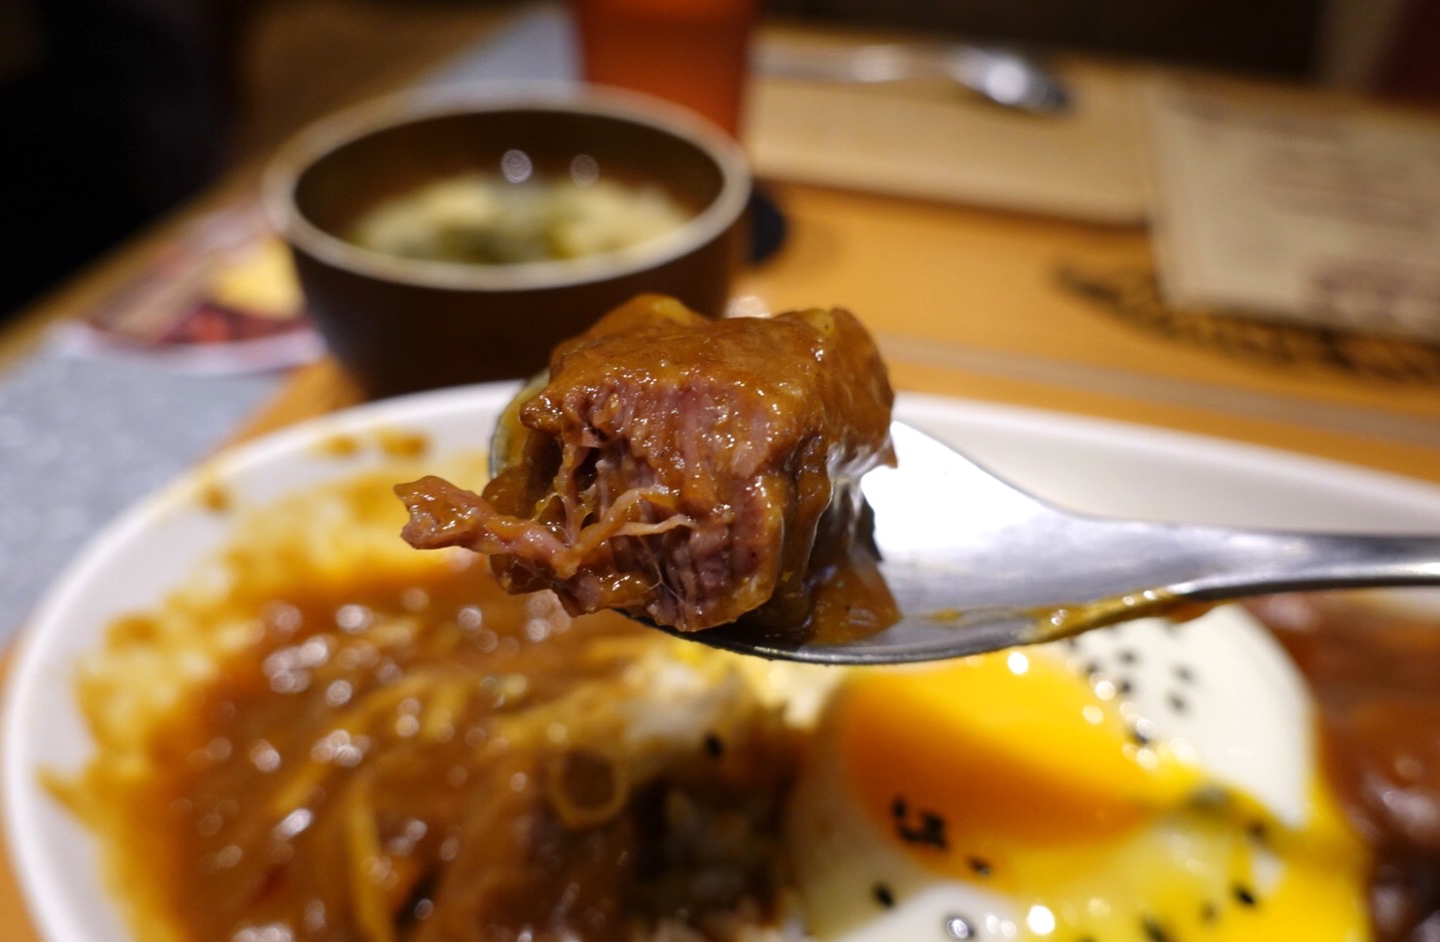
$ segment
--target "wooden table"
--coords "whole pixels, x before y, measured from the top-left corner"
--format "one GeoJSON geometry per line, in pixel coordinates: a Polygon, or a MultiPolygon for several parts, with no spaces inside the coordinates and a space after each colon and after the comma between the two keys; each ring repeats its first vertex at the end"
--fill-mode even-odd
{"type": "MultiPolygon", "coordinates": [[[[779,255],[740,276],[736,294],[759,296],[772,310],[839,304],[853,309],[877,335],[898,387],[1141,423],[1282,448],[1440,482],[1440,353],[1369,338],[1324,339],[1166,309],[1150,293],[1150,245],[1145,229],[1074,222],[772,181],[765,185],[789,221],[788,239],[779,255]]],[[[359,400],[336,364],[326,361],[294,372],[274,401],[234,434],[243,439],[359,400]]],[[[71,312],[139,260],[137,250],[53,301],[34,323],[71,312]]],[[[7,861],[0,862],[0,923],[8,940],[34,942],[7,861]]]]}

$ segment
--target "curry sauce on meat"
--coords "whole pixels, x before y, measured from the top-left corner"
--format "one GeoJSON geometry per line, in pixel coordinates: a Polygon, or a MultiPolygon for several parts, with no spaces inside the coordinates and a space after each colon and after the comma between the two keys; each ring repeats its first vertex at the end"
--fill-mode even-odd
{"type": "Polygon", "coordinates": [[[644,295],[611,313],[587,333],[556,348],[544,388],[518,401],[502,424],[501,441],[509,441],[496,476],[479,495],[432,476],[397,489],[412,514],[403,536],[416,547],[462,546],[491,556],[502,583],[516,591],[554,589],[572,613],[615,609],[686,632],[747,620],[763,626],[802,629],[813,625],[812,614],[844,608],[847,616],[823,621],[875,631],[895,618],[868,539],[858,478],[876,464],[894,462],[888,435],[893,394],[876,347],[855,318],[844,310],[794,312],[771,318],[705,319],[670,299],[644,295]],[[827,592],[843,596],[843,603],[826,603],[827,592]]]}

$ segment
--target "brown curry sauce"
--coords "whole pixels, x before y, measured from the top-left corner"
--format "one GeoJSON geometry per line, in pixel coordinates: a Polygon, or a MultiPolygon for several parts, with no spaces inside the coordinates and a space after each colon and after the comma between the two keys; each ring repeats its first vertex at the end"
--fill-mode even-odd
{"type": "Polygon", "coordinates": [[[1304,673],[1319,706],[1325,771],[1352,822],[1376,850],[1378,861],[1372,887],[1371,911],[1379,940],[1433,940],[1440,931],[1440,619],[1358,600],[1365,597],[1334,593],[1275,596],[1254,601],[1248,606],[1272,631],[1304,673]]]}
{"type": "MultiPolygon", "coordinates": [[[[422,578],[370,572],[341,579],[300,571],[285,594],[251,593],[242,577],[226,608],[258,618],[264,634],[228,661],[195,701],[163,718],[150,746],[157,774],[108,799],[126,820],[125,872],[159,889],[167,918],[191,939],[246,939],[270,928],[294,939],[493,940],[629,940],[636,929],[674,918],[715,939],[726,935],[712,924],[742,911],[762,922],[773,903],[779,804],[793,767],[793,744],[776,719],[760,710],[738,734],[697,736],[686,752],[638,757],[621,755],[605,737],[604,696],[617,677],[657,646],[676,643],[613,614],[570,620],[552,598],[504,594],[478,564],[434,567],[422,578]],[[602,707],[584,716],[556,706],[588,690],[602,707]],[[703,839],[712,827],[733,835],[734,848],[707,848],[703,839]]],[[[116,624],[116,637],[141,638],[155,629],[144,615],[116,624]]]]}

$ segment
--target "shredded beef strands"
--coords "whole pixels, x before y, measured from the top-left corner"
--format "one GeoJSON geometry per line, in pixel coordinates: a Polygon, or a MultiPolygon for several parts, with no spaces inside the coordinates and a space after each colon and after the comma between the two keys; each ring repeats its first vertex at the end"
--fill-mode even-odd
{"type": "Polygon", "coordinates": [[[857,480],[867,469],[892,460],[888,436],[892,395],[877,349],[856,319],[845,310],[797,312],[774,317],[708,321],[668,299],[643,296],[610,314],[586,334],[556,349],[545,386],[517,402],[503,422],[502,470],[480,496],[432,476],[397,489],[412,513],[404,537],[417,547],[463,546],[492,556],[501,581],[516,591],[553,588],[573,613],[614,608],[662,625],[693,631],[746,620],[762,629],[807,630],[822,637],[874,632],[894,621],[894,607],[876,569],[857,480]]]}

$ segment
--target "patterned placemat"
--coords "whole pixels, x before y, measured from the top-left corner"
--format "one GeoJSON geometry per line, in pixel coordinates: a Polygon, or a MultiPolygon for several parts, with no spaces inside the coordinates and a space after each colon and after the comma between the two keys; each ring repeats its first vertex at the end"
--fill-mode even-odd
{"type": "Polygon", "coordinates": [[[1135,327],[1185,345],[1211,350],[1222,355],[1290,368],[1319,370],[1369,381],[1398,384],[1440,386],[1440,345],[1423,340],[1349,330],[1344,328],[1268,317],[1262,313],[1231,309],[1179,307],[1165,300],[1153,268],[1086,269],[1074,266],[1061,267],[1057,277],[1066,288],[1094,302],[1101,310],[1135,327]]]}

